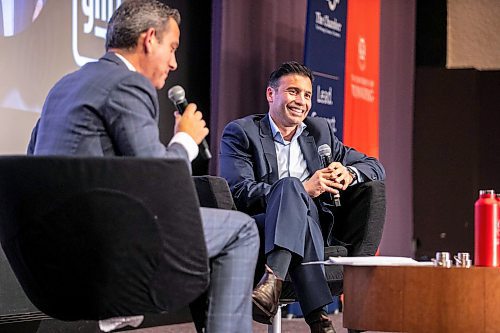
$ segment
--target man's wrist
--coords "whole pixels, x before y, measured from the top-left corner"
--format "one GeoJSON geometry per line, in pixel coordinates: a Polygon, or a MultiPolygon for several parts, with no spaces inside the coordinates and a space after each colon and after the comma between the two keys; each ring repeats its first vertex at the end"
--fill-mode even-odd
{"type": "Polygon", "coordinates": [[[348,171],[351,176],[352,180],[350,184],[354,184],[358,182],[358,175],[354,169],[354,168],[353,168],[349,166],[346,167],[348,171]]]}
{"type": "Polygon", "coordinates": [[[188,154],[188,157],[190,161],[194,160],[198,154],[199,150],[198,146],[194,140],[190,135],[185,132],[180,131],[175,134],[169,143],[169,145],[174,143],[178,143],[182,145],[186,150],[188,154]]]}

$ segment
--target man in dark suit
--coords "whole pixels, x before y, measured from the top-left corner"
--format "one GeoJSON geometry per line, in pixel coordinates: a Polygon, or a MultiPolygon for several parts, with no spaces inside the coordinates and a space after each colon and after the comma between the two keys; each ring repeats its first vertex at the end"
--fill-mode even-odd
{"type": "MultiPolygon", "coordinates": [[[[131,156],[184,159],[188,167],[198,153],[198,146],[208,133],[202,114],[194,104],[189,104],[183,114],[176,113],[175,134],[167,148],[160,142],[158,123],[159,111],[157,90],[163,87],[169,72],[177,68],[175,53],[179,45],[180,32],[179,27],[180,19],[179,12],[156,0],[131,0],[123,3],[115,12],[109,22],[106,41],[107,52],[99,61],[87,64],[79,70],[64,77],[52,88],[45,102],[41,116],[33,132],[27,153],[38,155],[131,156]]],[[[201,208],[202,223],[208,255],[212,264],[206,332],[252,332],[251,310],[251,295],[254,271],[259,246],[258,233],[253,219],[241,212],[201,208]]],[[[176,175],[164,175],[171,178],[176,175]]]]}
{"type": "Polygon", "coordinates": [[[323,260],[324,246],[333,244],[347,246],[350,255],[374,255],[380,242],[383,220],[377,225],[367,225],[367,218],[343,223],[333,219],[339,208],[332,207],[331,195],[345,197],[343,210],[356,210],[367,204],[364,194],[372,180],[383,180],[386,172],[378,161],[342,144],[335,136],[331,124],[324,118],[306,118],[311,108],[312,88],[312,72],[306,67],[293,61],[283,64],[271,74],[266,93],[269,109],[268,115],[255,115],[236,120],[227,125],[223,133],[220,160],[221,175],[227,179],[238,209],[254,216],[264,238],[264,252],[266,256],[267,272],[253,292],[254,319],[268,324],[276,312],[282,281],[289,272],[303,312],[312,332],[335,332],[323,309],[332,299],[321,265],[300,265],[304,262],[323,260]],[[334,163],[322,168],[317,148],[325,144],[330,147],[334,163]],[[363,199],[351,199],[359,196],[363,199]]]}

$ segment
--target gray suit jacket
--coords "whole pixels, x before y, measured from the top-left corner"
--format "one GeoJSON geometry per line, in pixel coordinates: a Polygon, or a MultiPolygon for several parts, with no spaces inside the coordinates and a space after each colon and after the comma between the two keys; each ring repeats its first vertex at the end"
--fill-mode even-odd
{"type": "Polygon", "coordinates": [[[84,65],[81,69],[62,78],[51,90],[45,102],[40,119],[33,131],[27,154],[44,155],[114,156],[163,157],[182,158],[188,161],[187,151],[179,144],[173,144],[167,148],[160,142],[158,125],[159,111],[157,92],[148,79],[136,72],[130,71],[114,53],[107,53],[98,61],[84,65]]]}

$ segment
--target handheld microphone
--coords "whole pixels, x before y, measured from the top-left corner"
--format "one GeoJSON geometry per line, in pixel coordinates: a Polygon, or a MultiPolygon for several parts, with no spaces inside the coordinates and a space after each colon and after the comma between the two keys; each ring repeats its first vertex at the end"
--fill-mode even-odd
{"type": "MultiPolygon", "coordinates": [[[[327,144],[323,144],[318,147],[318,153],[320,157],[322,166],[324,168],[328,167],[333,161],[332,156],[331,149],[329,145],[327,144]]],[[[327,192],[323,194],[326,200],[332,203],[334,207],[339,207],[341,206],[340,199],[340,194],[335,194],[333,197],[332,194],[327,192]]]]}
{"type": "MultiPolygon", "coordinates": [[[[181,86],[177,85],[168,90],[168,97],[176,107],[180,114],[182,115],[184,111],[188,104],[188,103],[185,97],[185,91],[181,86]]],[[[212,156],[207,143],[205,139],[203,139],[199,146],[200,146],[200,154],[204,159],[209,160],[212,156]]]]}

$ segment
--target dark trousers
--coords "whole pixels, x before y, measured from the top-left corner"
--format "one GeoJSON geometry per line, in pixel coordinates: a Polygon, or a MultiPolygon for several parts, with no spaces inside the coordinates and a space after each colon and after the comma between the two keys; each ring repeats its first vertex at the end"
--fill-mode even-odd
{"type": "MultiPolygon", "coordinates": [[[[341,194],[341,207],[334,208],[333,212],[334,216],[334,221],[332,233],[333,237],[348,249],[348,256],[374,256],[378,248],[381,240],[385,219],[385,184],[381,181],[370,181],[351,186],[341,194]]],[[[335,241],[331,241],[329,245],[337,245],[335,241]]]]}
{"type": "MultiPolygon", "coordinates": [[[[374,255],[380,243],[385,216],[385,190],[383,182],[375,181],[358,184],[350,187],[340,195],[342,206],[331,211],[326,211],[306,193],[302,183],[296,178],[291,177],[282,179],[275,183],[266,198],[267,204],[266,213],[254,216],[258,225],[261,238],[261,248],[260,269],[265,259],[265,255],[273,250],[275,246],[289,250],[294,255],[295,263],[290,266],[289,272],[298,299],[304,314],[330,303],[332,298],[322,267],[318,265],[300,265],[301,262],[324,260],[324,245],[345,245],[350,256],[374,255]],[[324,239],[329,235],[322,235],[333,223],[332,238],[325,243],[324,239]],[[298,257],[300,262],[296,264],[298,257]]],[[[255,277],[262,276],[259,271],[255,277]]]]}

